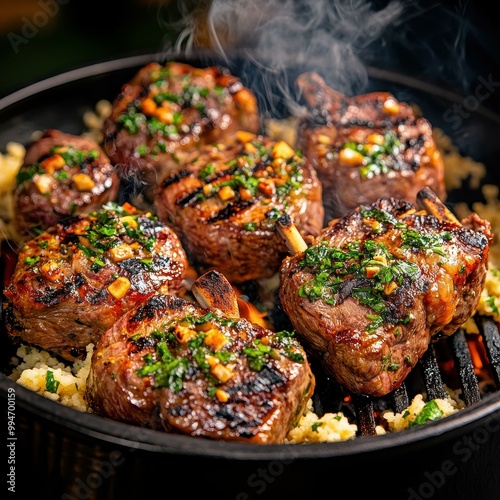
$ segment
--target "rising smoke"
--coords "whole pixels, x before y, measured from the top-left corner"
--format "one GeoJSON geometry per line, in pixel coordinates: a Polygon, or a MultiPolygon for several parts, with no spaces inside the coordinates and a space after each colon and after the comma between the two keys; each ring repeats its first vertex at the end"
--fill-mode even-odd
{"type": "Polygon", "coordinates": [[[171,11],[160,10],[158,19],[167,34],[176,33],[176,38],[166,37],[162,50],[167,54],[182,54],[188,57],[208,48],[230,67],[234,64],[245,83],[255,89],[265,108],[276,110],[277,105],[284,102],[288,109],[293,108],[300,97],[295,94],[294,79],[302,71],[317,71],[329,85],[341,92],[352,95],[365,92],[368,82],[367,66],[372,63],[394,67],[399,63],[413,68],[415,76],[424,77],[428,71],[444,75],[447,82],[452,77],[465,80],[469,77],[465,63],[465,41],[471,30],[464,18],[465,5],[458,10],[443,10],[440,2],[423,2],[399,0],[376,1],[356,0],[213,0],[199,1],[190,0],[177,2],[177,17],[173,19],[171,11]]]}

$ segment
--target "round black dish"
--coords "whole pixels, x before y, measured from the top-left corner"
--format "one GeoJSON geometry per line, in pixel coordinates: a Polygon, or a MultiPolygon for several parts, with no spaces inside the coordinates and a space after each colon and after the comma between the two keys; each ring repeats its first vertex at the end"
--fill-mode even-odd
{"type": "MultiPolygon", "coordinates": [[[[31,493],[47,499],[123,499],[156,496],[171,497],[176,491],[190,498],[197,496],[239,499],[283,497],[291,499],[342,492],[355,496],[368,495],[372,498],[418,499],[423,498],[471,498],[470,486],[474,484],[473,497],[489,499],[500,490],[499,468],[500,464],[500,392],[491,394],[475,405],[447,418],[399,433],[360,438],[347,442],[304,445],[278,445],[264,446],[215,441],[157,432],[108,420],[59,405],[15,384],[5,374],[0,374],[0,393],[5,415],[5,428],[14,422],[15,440],[8,440],[4,472],[14,478],[15,493],[31,493]]],[[[101,99],[112,100],[122,85],[145,63],[158,58],[154,55],[146,54],[98,64],[63,74],[38,83],[0,100],[0,148],[10,141],[29,143],[33,131],[54,128],[77,134],[84,131],[83,113],[101,99]]],[[[464,103],[464,97],[402,75],[369,68],[369,90],[391,91],[401,100],[416,103],[434,126],[443,129],[463,153],[488,166],[485,182],[499,184],[500,180],[496,165],[496,141],[500,131],[500,117],[478,107],[456,127],[455,110],[464,103]]],[[[225,63],[252,88],[263,81],[258,74],[262,69],[236,58],[225,63]]],[[[480,190],[461,189],[451,193],[449,202],[482,200],[480,190]]],[[[201,55],[192,62],[202,65],[218,62],[212,55],[201,55]]],[[[262,107],[269,110],[269,93],[256,88],[262,107]]],[[[278,107],[279,116],[286,112],[278,107]]]]}

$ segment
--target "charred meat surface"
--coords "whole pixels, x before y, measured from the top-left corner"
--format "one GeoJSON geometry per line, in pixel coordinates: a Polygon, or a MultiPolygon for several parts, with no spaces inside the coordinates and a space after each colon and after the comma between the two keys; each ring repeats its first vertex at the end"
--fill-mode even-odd
{"type": "Polygon", "coordinates": [[[489,223],[473,214],[461,222],[444,220],[423,210],[419,212],[413,204],[392,198],[383,198],[369,205],[363,205],[341,218],[331,222],[308,249],[286,258],[281,269],[280,300],[293,326],[322,362],[325,369],[339,384],[350,392],[382,397],[398,388],[432,342],[443,336],[453,334],[475,311],[484,285],[492,236],[489,223]]]}
{"type": "Polygon", "coordinates": [[[146,200],[151,201],[152,193],[158,182],[168,173],[175,170],[186,153],[206,143],[214,142],[230,136],[239,129],[257,132],[260,126],[257,101],[253,93],[226,69],[219,67],[198,68],[180,62],[169,62],[164,65],[151,63],[143,67],[130,82],[125,84],[113,104],[112,113],[103,126],[105,150],[117,168],[122,178],[131,179],[144,190],[146,200]]]}
{"type": "Polygon", "coordinates": [[[299,77],[298,84],[304,96],[309,114],[299,123],[298,146],[312,163],[323,186],[325,213],[325,224],[362,204],[369,204],[383,197],[393,197],[415,203],[417,193],[427,185],[444,201],[446,197],[443,159],[434,142],[431,125],[425,118],[417,116],[409,104],[398,101],[392,94],[385,92],[374,92],[352,97],[348,97],[330,88],[317,73],[305,73],[299,77]]]}
{"type": "Polygon", "coordinates": [[[101,337],[94,352],[87,387],[86,398],[95,413],[120,421],[193,436],[265,444],[280,443],[301,414],[314,389],[315,380],[303,349],[290,331],[275,333],[245,319],[227,317],[215,309],[206,309],[195,303],[174,296],[156,295],[125,315],[101,337]]]}
{"type": "Polygon", "coordinates": [[[107,156],[95,142],[86,138],[50,129],[28,147],[23,164],[17,174],[17,187],[15,191],[17,225],[22,234],[29,236],[52,227],[63,219],[75,215],[85,215],[100,208],[106,202],[116,200],[119,189],[119,178],[107,156]]]}
{"type": "Polygon", "coordinates": [[[25,243],[19,254],[13,275],[4,291],[7,331],[11,337],[54,353],[68,360],[83,359],[88,343],[93,343],[123,314],[152,295],[159,292],[174,294],[180,289],[187,264],[186,255],[175,233],[149,213],[143,213],[127,203],[123,205],[110,202],[84,218],[60,224],[25,243]]]}
{"type": "Polygon", "coordinates": [[[323,209],[321,195],[321,186],[311,165],[284,141],[275,141],[267,137],[239,131],[232,141],[207,146],[194,155],[182,168],[164,179],[154,202],[159,218],[170,224],[179,235],[189,256],[200,273],[215,269],[223,273],[230,282],[240,283],[245,281],[271,277],[278,271],[282,260],[287,254],[286,246],[275,231],[275,221],[281,214],[288,213],[303,235],[317,236],[323,225],[323,209]]]}

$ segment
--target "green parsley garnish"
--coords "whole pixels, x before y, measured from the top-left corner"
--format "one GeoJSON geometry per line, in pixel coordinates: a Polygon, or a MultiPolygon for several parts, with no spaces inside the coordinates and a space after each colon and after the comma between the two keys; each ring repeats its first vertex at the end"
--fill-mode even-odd
{"type": "Polygon", "coordinates": [[[395,157],[399,154],[402,144],[394,132],[390,131],[384,135],[384,140],[382,144],[370,144],[369,148],[364,144],[350,141],[342,145],[341,149],[348,148],[360,153],[363,157],[362,165],[360,168],[360,176],[363,178],[371,178],[378,175],[390,173],[390,158],[395,157]]]}
{"type": "Polygon", "coordinates": [[[46,383],[46,390],[51,393],[56,393],[58,388],[60,384],[60,381],[56,380],[52,371],[48,370],[46,373],[46,379],[45,377],[46,383]]]}
{"type": "Polygon", "coordinates": [[[426,403],[424,407],[414,420],[409,423],[409,427],[412,427],[424,424],[430,421],[437,420],[443,417],[444,413],[439,407],[435,400],[431,400],[426,403]]]}

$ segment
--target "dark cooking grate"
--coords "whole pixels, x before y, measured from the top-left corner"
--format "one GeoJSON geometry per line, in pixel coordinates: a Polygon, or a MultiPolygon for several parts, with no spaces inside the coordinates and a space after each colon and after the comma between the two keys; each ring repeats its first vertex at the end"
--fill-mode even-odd
{"type": "MultiPolygon", "coordinates": [[[[441,346],[445,343],[453,361],[453,375],[458,378],[464,403],[468,408],[481,400],[480,382],[474,370],[474,365],[464,329],[460,329],[447,339],[440,340],[441,346]]],[[[445,386],[443,369],[440,365],[436,351],[438,344],[432,344],[413,371],[419,371],[428,399],[446,398],[445,386]]],[[[491,375],[496,390],[500,390],[500,335],[497,325],[493,320],[480,316],[476,316],[475,320],[480,331],[480,335],[489,364],[486,368],[491,375]]],[[[366,396],[354,396],[353,401],[360,436],[376,435],[375,427],[376,425],[375,408],[380,406],[380,398],[373,398],[366,396]]],[[[394,412],[400,413],[411,404],[407,380],[399,388],[391,393],[386,399],[394,412]]]]}

